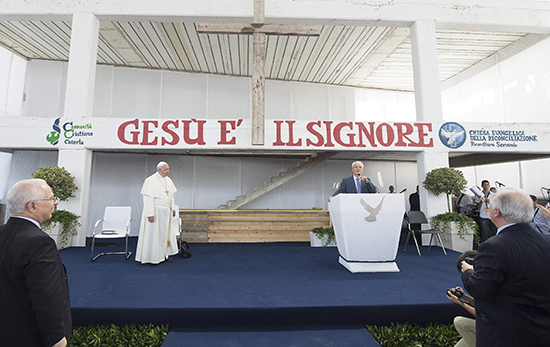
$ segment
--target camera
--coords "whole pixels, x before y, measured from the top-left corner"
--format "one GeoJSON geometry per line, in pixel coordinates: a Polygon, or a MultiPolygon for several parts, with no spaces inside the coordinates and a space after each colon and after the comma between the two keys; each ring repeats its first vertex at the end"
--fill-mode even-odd
{"type": "Polygon", "coordinates": [[[457,297],[457,298],[461,298],[461,297],[464,293],[460,290],[458,289],[450,288],[446,290],[448,291],[446,292],[448,292],[457,297]]]}
{"type": "Polygon", "coordinates": [[[473,266],[474,264],[474,259],[469,257],[465,257],[467,258],[464,258],[464,261],[469,264],[473,266]]]}

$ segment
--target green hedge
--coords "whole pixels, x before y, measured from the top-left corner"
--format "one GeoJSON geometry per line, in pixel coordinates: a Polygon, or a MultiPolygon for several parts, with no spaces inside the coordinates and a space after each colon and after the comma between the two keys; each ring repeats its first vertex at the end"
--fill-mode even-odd
{"type": "MultiPolygon", "coordinates": [[[[150,324],[137,326],[133,324],[123,326],[109,325],[111,326],[91,325],[84,327],[73,327],[73,334],[69,346],[76,347],[160,347],[169,331],[169,326],[157,326],[150,324]]],[[[424,326],[406,323],[402,324],[393,324],[389,326],[365,326],[382,347],[445,347],[454,346],[460,337],[453,325],[431,324],[424,326]]]]}
{"type": "Polygon", "coordinates": [[[424,327],[416,324],[405,323],[403,324],[393,324],[392,322],[391,326],[372,326],[366,325],[367,329],[382,347],[447,347],[454,346],[460,340],[460,336],[452,324],[448,325],[438,324],[430,324],[424,327]]]}
{"type": "Polygon", "coordinates": [[[68,346],[77,347],[111,347],[115,346],[120,347],[160,347],[166,337],[169,330],[169,326],[157,326],[150,324],[137,326],[134,324],[130,325],[118,326],[111,324],[110,326],[92,325],[85,327],[73,327],[71,340],[68,346]]]}

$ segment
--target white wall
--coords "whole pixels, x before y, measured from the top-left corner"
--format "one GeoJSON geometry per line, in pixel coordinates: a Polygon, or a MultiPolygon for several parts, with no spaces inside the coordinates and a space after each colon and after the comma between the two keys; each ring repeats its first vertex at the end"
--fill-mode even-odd
{"type": "MultiPolygon", "coordinates": [[[[235,77],[107,66],[97,65],[93,117],[165,119],[178,117],[208,119],[227,119],[250,118],[251,102],[251,78],[235,77]]],[[[384,91],[306,83],[274,81],[268,80],[266,84],[266,119],[290,119],[303,120],[310,119],[376,121],[410,121],[415,119],[414,94],[405,92],[384,91]]],[[[33,61],[28,63],[25,88],[27,99],[24,103],[22,115],[28,117],[60,117],[63,113],[64,98],[67,64],[62,62],[33,61]]]]}
{"type": "Polygon", "coordinates": [[[454,86],[442,92],[444,119],[450,121],[478,122],[482,121],[493,122],[547,122],[550,118],[550,58],[550,38],[546,38],[523,51],[454,86]]]}
{"type": "Polygon", "coordinates": [[[0,117],[2,116],[11,117],[20,116],[22,112],[23,95],[26,67],[27,63],[25,59],[21,58],[5,49],[0,46],[0,117]]]}

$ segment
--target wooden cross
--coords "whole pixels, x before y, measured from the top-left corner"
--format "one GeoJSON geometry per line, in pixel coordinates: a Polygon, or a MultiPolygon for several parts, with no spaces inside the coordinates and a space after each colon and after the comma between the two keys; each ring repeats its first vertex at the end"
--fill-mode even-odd
{"type": "Polygon", "coordinates": [[[249,24],[245,23],[197,23],[197,30],[199,33],[222,34],[244,34],[253,35],[253,60],[252,93],[252,145],[264,145],[265,130],[265,65],[266,35],[305,36],[320,36],[321,26],[286,25],[282,24],[265,24],[265,0],[254,0],[254,18],[253,23],[249,24]]]}

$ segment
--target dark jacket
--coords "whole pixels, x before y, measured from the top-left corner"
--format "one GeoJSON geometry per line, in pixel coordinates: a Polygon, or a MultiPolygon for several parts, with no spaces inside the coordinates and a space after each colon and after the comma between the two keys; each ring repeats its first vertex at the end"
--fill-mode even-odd
{"type": "Polygon", "coordinates": [[[467,270],[462,275],[464,287],[475,299],[476,309],[476,321],[477,347],[489,346],[493,347],[504,346],[516,347],[523,346],[548,346],[550,342],[550,238],[534,230],[527,224],[516,224],[503,229],[497,236],[490,238],[479,246],[477,256],[474,262],[474,270],[467,270]]]}
{"type": "Polygon", "coordinates": [[[419,194],[420,193],[417,192],[413,193],[409,196],[410,210],[413,211],[421,211],[420,206],[420,199],[419,194]]]}
{"type": "MultiPolygon", "coordinates": [[[[355,183],[355,176],[350,176],[352,177],[347,177],[343,179],[341,183],[339,189],[331,196],[335,196],[341,193],[357,193],[357,189],[355,183]]],[[[361,193],[377,193],[377,189],[371,181],[369,177],[367,182],[361,181],[361,193]]]]}
{"type": "Polygon", "coordinates": [[[0,229],[0,344],[8,346],[45,346],[50,347],[59,342],[63,337],[70,338],[72,326],[68,285],[65,269],[53,239],[30,221],[12,217],[0,229]]]}

